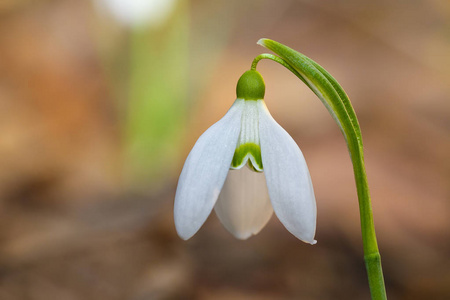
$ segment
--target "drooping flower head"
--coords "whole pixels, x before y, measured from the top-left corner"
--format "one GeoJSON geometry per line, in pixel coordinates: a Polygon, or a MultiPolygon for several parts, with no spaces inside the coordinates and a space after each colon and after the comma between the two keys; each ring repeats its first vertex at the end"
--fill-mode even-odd
{"type": "Polygon", "coordinates": [[[214,208],[220,220],[228,231],[238,238],[245,239],[259,232],[269,220],[274,210],[281,223],[295,236],[306,243],[315,244],[314,238],[316,225],[316,204],[310,176],[303,154],[293,139],[271,116],[264,102],[265,86],[263,79],[257,71],[251,70],[244,73],[240,78],[237,85],[237,98],[225,116],[211,127],[199,138],[187,158],[180,176],[175,198],[174,216],[176,228],[179,236],[184,239],[189,239],[198,231],[214,208]],[[242,185],[239,192],[232,188],[236,181],[242,185]],[[222,191],[224,184],[229,186],[222,191]]]}

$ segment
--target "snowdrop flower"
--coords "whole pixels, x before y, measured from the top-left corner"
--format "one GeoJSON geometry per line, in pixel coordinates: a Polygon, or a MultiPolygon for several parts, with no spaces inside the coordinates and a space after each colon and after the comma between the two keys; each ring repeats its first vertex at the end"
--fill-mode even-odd
{"type": "Polygon", "coordinates": [[[157,27],[163,24],[166,19],[167,19],[174,8],[177,0],[96,0],[96,2],[100,8],[107,8],[119,21],[128,26],[148,25],[151,27],[157,27]]]}
{"type": "Polygon", "coordinates": [[[176,229],[180,237],[186,240],[193,236],[205,222],[213,208],[226,229],[239,239],[245,239],[259,232],[269,220],[273,210],[287,230],[304,242],[315,244],[316,210],[315,198],[310,176],[305,160],[298,146],[292,138],[271,116],[264,102],[265,85],[262,77],[256,70],[250,70],[243,74],[237,83],[237,99],[223,118],[213,125],[199,138],[187,158],[180,176],[175,198],[174,215],[176,229]],[[257,189],[247,186],[241,187],[248,192],[226,195],[229,190],[220,195],[225,182],[239,181],[247,185],[265,181],[267,185],[257,189]],[[266,189],[269,197],[263,197],[266,189]],[[249,169],[243,168],[246,164],[249,169]]]}

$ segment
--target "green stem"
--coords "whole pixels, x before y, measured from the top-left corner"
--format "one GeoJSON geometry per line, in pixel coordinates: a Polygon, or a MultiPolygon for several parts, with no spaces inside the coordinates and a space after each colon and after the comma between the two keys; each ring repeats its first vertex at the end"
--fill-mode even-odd
{"type": "Polygon", "coordinates": [[[256,70],[257,65],[261,59],[270,59],[277,62],[285,67],[294,73],[296,72],[294,68],[293,68],[281,58],[272,54],[264,53],[265,54],[261,54],[254,58],[254,59],[251,66],[251,70],[256,70]]]}
{"type": "Polygon", "coordinates": [[[359,204],[361,228],[364,253],[364,257],[372,300],[383,300],[387,299],[384,283],[380,254],[378,248],[373,219],[370,196],[364,162],[362,140],[360,128],[355,113],[347,96],[335,79],[324,69],[319,65],[305,56],[285,46],[270,40],[263,40],[262,45],[277,53],[280,57],[270,54],[262,54],[256,57],[253,62],[251,67],[254,71],[259,61],[263,59],[270,59],[279,63],[288,69],[306,84],[322,101],[338,124],[346,140],[352,162],[357,190],[359,204]]]}

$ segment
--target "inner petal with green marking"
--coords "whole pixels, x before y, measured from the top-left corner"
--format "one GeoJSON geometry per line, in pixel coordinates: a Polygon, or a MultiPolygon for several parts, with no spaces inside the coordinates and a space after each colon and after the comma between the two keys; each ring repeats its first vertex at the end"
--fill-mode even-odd
{"type": "Polygon", "coordinates": [[[252,171],[263,172],[263,166],[261,157],[261,153],[259,135],[259,118],[257,105],[257,101],[264,101],[262,100],[246,100],[244,106],[241,123],[241,129],[233,159],[230,168],[233,169],[241,169],[246,163],[252,171]]]}

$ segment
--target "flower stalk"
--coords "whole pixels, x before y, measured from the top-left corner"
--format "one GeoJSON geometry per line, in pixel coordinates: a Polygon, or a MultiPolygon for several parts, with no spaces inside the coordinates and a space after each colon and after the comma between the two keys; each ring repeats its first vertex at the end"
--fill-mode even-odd
{"type": "Polygon", "coordinates": [[[269,39],[261,39],[257,43],[279,55],[277,56],[270,54],[262,54],[256,57],[252,64],[252,70],[255,70],[258,63],[261,59],[270,59],[279,63],[285,67],[293,73],[309,87],[320,99],[338,125],[345,138],[352,162],[357,190],[359,205],[362,237],[364,253],[364,257],[372,300],[382,300],[387,299],[384,283],[380,254],[378,248],[373,219],[370,196],[364,162],[362,138],[359,124],[354,110],[348,97],[342,88],[332,76],[318,64],[309,58],[298,52],[284,45],[269,39]]]}

